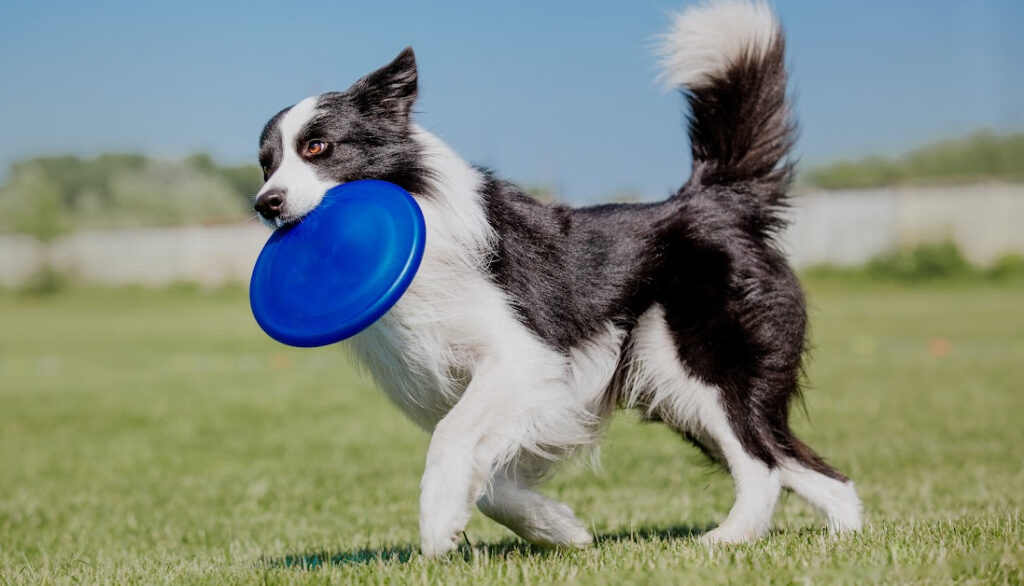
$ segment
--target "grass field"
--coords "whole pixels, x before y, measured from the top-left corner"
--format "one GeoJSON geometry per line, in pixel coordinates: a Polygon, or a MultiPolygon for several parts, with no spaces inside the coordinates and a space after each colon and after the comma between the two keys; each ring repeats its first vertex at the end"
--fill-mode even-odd
{"type": "Polygon", "coordinates": [[[1024,286],[960,284],[919,288],[821,282],[812,285],[814,344],[805,403],[811,418],[799,414],[797,427],[806,439],[856,480],[866,506],[867,530],[848,539],[829,539],[815,513],[794,497],[783,498],[772,535],[756,544],[709,550],[690,536],[724,518],[733,497],[729,478],[704,466],[695,451],[660,426],[641,425],[629,414],[619,415],[604,443],[602,472],[569,464],[543,490],[571,504],[598,535],[597,546],[578,552],[535,551],[478,514],[470,525],[461,557],[429,562],[416,554],[418,481],[428,440],[353,371],[336,348],[301,350],[279,347],[257,330],[241,292],[77,292],[39,298],[0,294],[0,583],[325,583],[649,583],[1024,582],[1024,286]]]}

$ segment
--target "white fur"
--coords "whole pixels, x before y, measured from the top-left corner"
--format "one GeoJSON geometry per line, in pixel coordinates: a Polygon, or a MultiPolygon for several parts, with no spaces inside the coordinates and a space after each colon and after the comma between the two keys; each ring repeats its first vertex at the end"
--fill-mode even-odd
{"type": "Polygon", "coordinates": [[[511,529],[532,543],[544,546],[560,546],[583,547],[592,543],[593,538],[582,522],[578,519],[567,505],[548,498],[528,488],[527,484],[508,478],[504,473],[500,473],[492,480],[490,488],[478,502],[479,509],[489,517],[511,529]]]}
{"type": "Polygon", "coordinates": [[[661,306],[655,305],[641,316],[633,333],[633,340],[628,351],[628,372],[623,394],[627,405],[644,408],[650,415],[656,415],[677,429],[686,430],[702,440],[727,466],[733,477],[736,490],[736,501],[727,518],[718,528],[702,536],[702,540],[711,543],[733,543],[747,541],[764,535],[769,530],[772,515],[781,487],[780,474],[746,452],[734,432],[720,400],[720,390],[702,382],[686,371],[681,363],[661,306]]]}
{"type": "Polygon", "coordinates": [[[286,193],[284,210],[274,221],[279,226],[305,216],[319,204],[327,190],[337,185],[336,182],[325,181],[316,172],[315,168],[303,160],[296,149],[296,140],[299,133],[315,113],[318,98],[314,96],[302,100],[286,112],[280,122],[280,129],[283,141],[283,155],[281,164],[268,179],[256,197],[272,189],[283,189],[286,193]]]}
{"type": "Polygon", "coordinates": [[[622,343],[626,335],[626,331],[609,322],[604,325],[603,331],[592,338],[571,349],[569,353],[569,384],[573,391],[587,407],[588,411],[596,414],[609,415],[615,404],[609,404],[607,390],[618,368],[622,349],[622,343]]]}
{"type": "Polygon", "coordinates": [[[658,51],[663,69],[659,79],[672,87],[680,86],[699,89],[719,77],[742,57],[747,54],[755,58],[764,56],[775,41],[779,30],[779,25],[770,7],[761,0],[721,0],[693,6],[675,15],[672,28],[660,38],[658,51]]]}
{"type": "Polygon", "coordinates": [[[852,481],[843,482],[809,469],[795,462],[788,462],[781,467],[781,480],[783,487],[791,490],[806,500],[825,515],[829,531],[836,534],[858,531],[862,528],[862,505],[852,481]]]}

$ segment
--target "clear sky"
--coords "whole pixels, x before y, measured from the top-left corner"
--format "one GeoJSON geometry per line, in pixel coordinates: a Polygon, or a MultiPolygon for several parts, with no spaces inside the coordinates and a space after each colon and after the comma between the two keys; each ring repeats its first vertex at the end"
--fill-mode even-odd
{"type": "MultiPolygon", "coordinates": [[[[203,149],[225,162],[255,161],[257,135],[268,116],[310,94],[342,88],[412,44],[418,54],[421,88],[418,121],[447,140],[470,161],[488,165],[518,182],[552,184],[571,200],[588,201],[628,190],[661,197],[686,177],[689,165],[678,96],[655,85],[656,68],[649,52],[652,37],[666,27],[666,13],[685,4],[679,1],[564,1],[472,2],[426,1],[364,2],[162,1],[32,2],[0,1],[0,176],[11,161],[36,154],[94,154],[115,149],[175,157],[203,149]]],[[[894,154],[931,139],[958,136],[985,126],[999,131],[1024,130],[1024,0],[780,0],[777,4],[789,37],[789,56],[802,131],[799,154],[808,165],[872,153],[894,154]]]]}

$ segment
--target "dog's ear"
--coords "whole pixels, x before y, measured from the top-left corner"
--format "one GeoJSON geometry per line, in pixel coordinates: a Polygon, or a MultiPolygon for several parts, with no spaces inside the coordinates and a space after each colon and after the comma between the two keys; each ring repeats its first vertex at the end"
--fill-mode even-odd
{"type": "Polygon", "coordinates": [[[411,47],[407,47],[389,64],[367,75],[355,83],[351,89],[360,109],[366,113],[408,120],[417,95],[417,70],[414,52],[411,47]]]}

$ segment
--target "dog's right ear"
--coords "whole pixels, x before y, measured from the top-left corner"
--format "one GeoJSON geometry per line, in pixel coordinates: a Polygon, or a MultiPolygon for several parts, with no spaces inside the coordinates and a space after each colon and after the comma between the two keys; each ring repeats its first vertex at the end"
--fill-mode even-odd
{"type": "Polygon", "coordinates": [[[414,52],[411,47],[407,47],[389,64],[369,74],[356,82],[350,90],[353,94],[357,104],[364,113],[408,121],[417,95],[417,70],[414,52]]]}

